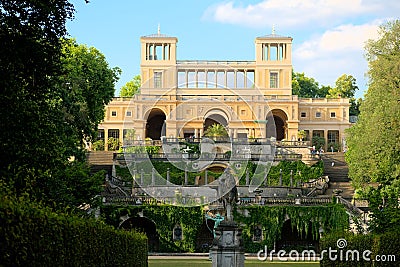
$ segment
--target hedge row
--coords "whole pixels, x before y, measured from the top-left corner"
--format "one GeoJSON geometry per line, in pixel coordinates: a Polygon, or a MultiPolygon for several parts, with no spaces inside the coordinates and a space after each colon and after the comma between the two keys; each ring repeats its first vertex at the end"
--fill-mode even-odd
{"type": "Polygon", "coordinates": [[[85,219],[64,214],[58,214],[33,202],[22,201],[6,195],[0,195],[0,266],[147,266],[147,239],[145,235],[140,233],[118,230],[93,219],[85,219]]]}
{"type": "Polygon", "coordinates": [[[377,235],[370,234],[366,235],[355,235],[350,233],[342,234],[337,233],[328,235],[321,239],[320,244],[320,252],[327,250],[323,258],[320,262],[320,267],[339,267],[343,266],[347,267],[360,266],[400,266],[400,243],[399,232],[388,232],[383,234],[377,235]],[[330,257],[328,253],[329,249],[332,251],[330,257]],[[336,260],[332,259],[336,255],[336,260]]]}

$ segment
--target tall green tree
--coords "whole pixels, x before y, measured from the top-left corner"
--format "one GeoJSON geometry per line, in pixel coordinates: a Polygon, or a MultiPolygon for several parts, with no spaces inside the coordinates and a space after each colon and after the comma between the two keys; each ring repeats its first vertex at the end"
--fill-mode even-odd
{"type": "Polygon", "coordinates": [[[66,33],[65,22],[73,17],[74,9],[68,1],[59,0],[43,1],[17,1],[5,0],[0,2],[0,64],[2,96],[0,100],[0,141],[1,151],[0,178],[14,189],[17,194],[28,193],[33,200],[41,201],[56,207],[76,207],[84,202],[89,203],[93,200],[93,196],[101,190],[102,177],[90,175],[88,167],[84,161],[83,138],[92,136],[103,114],[104,106],[112,97],[116,74],[114,70],[109,70],[101,54],[79,46],[71,40],[64,40],[66,33]]]}
{"type": "Polygon", "coordinates": [[[359,89],[356,83],[356,79],[351,75],[344,74],[338,78],[335,83],[335,87],[330,89],[329,90],[327,96],[329,98],[334,98],[341,97],[348,98],[350,99],[350,103],[351,105],[349,115],[358,115],[359,113],[359,101],[356,100],[355,95],[356,91],[359,89]]]}
{"type": "Polygon", "coordinates": [[[63,45],[63,56],[62,60],[63,74],[59,80],[59,89],[62,94],[64,118],[68,124],[72,127],[76,135],[77,140],[85,140],[89,142],[95,139],[97,134],[97,126],[104,118],[105,112],[104,105],[108,104],[113,98],[115,89],[114,86],[121,71],[118,67],[110,68],[104,56],[98,49],[81,44],[77,44],[74,39],[65,39],[63,45]]]}
{"type": "MultiPolygon", "coordinates": [[[[366,46],[366,57],[369,63],[369,87],[360,108],[359,120],[348,132],[348,145],[349,149],[346,156],[349,166],[349,174],[355,186],[364,187],[373,181],[380,184],[377,193],[383,205],[387,205],[392,202],[383,200],[396,198],[395,205],[399,217],[397,200],[400,192],[400,89],[400,20],[395,20],[380,26],[380,38],[376,40],[369,40],[366,46]]],[[[390,210],[386,206],[384,210],[390,210]]]]}
{"type": "Polygon", "coordinates": [[[49,169],[54,169],[59,163],[59,146],[63,143],[59,129],[60,125],[55,122],[59,114],[55,107],[59,102],[58,92],[54,90],[56,79],[62,74],[61,56],[62,38],[66,33],[65,22],[72,18],[74,11],[73,6],[66,0],[42,1],[17,1],[5,0],[0,2],[0,71],[1,75],[0,86],[2,93],[0,100],[0,144],[1,156],[0,173],[1,179],[9,183],[13,183],[17,191],[28,188],[37,189],[37,177],[46,176],[49,169]]]}
{"type": "Polygon", "coordinates": [[[120,94],[121,97],[132,97],[136,94],[139,93],[141,84],[141,76],[139,75],[135,75],[132,80],[128,81],[125,85],[121,87],[120,94]]]}
{"type": "Polygon", "coordinates": [[[324,88],[321,90],[317,81],[313,78],[307,77],[304,73],[300,73],[292,72],[292,92],[294,95],[298,95],[299,97],[310,98],[314,98],[325,97],[326,93],[324,88]]]}

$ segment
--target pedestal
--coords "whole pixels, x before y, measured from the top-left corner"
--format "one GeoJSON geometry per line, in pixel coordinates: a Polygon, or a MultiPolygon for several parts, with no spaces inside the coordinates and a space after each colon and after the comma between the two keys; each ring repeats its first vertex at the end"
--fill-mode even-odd
{"type": "Polygon", "coordinates": [[[212,260],[212,267],[244,267],[244,253],[242,237],[242,231],[235,222],[230,222],[222,221],[215,231],[216,235],[213,241],[213,245],[210,251],[211,256],[212,260]]]}

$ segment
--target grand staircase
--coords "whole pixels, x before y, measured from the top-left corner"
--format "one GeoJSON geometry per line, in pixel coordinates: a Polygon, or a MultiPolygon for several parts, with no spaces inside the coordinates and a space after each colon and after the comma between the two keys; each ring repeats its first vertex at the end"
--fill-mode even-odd
{"type": "Polygon", "coordinates": [[[114,151],[93,151],[88,153],[87,154],[87,160],[90,166],[92,173],[99,172],[97,171],[104,170],[110,177],[112,173],[113,159],[113,155],[114,151]]]}
{"type": "Polygon", "coordinates": [[[340,152],[328,153],[330,152],[323,154],[322,159],[324,163],[324,175],[327,175],[329,177],[330,181],[328,189],[326,193],[328,195],[334,194],[334,190],[342,190],[341,195],[344,199],[351,200],[354,194],[354,189],[351,184],[350,180],[348,177],[348,167],[345,161],[344,152],[340,152]]]}

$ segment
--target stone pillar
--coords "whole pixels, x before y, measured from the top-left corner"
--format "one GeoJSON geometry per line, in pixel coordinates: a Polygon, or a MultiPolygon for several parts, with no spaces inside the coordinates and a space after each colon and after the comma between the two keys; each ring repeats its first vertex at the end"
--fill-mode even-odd
{"type": "Polygon", "coordinates": [[[184,178],[184,184],[187,185],[188,185],[188,175],[187,170],[185,167],[184,178]]]}
{"type": "Polygon", "coordinates": [[[171,169],[167,168],[167,173],[166,176],[167,174],[166,180],[167,178],[167,184],[169,184],[170,180],[170,170],[171,169]]]}
{"type": "Polygon", "coordinates": [[[205,181],[204,184],[207,185],[208,183],[208,171],[206,168],[204,176],[205,177],[205,181]]]}
{"type": "Polygon", "coordinates": [[[291,170],[290,173],[290,186],[292,189],[293,185],[293,170],[291,170]]]}
{"type": "Polygon", "coordinates": [[[155,184],[155,168],[152,168],[151,177],[151,185],[154,186],[155,184]]]}
{"type": "Polygon", "coordinates": [[[108,151],[108,129],[104,129],[104,150],[107,151],[108,151]]]}
{"type": "Polygon", "coordinates": [[[216,235],[213,241],[213,245],[210,251],[211,256],[212,260],[212,267],[225,267],[229,266],[240,267],[244,267],[244,251],[242,237],[242,230],[238,227],[237,223],[230,221],[222,221],[216,229],[215,233],[216,235]]]}

